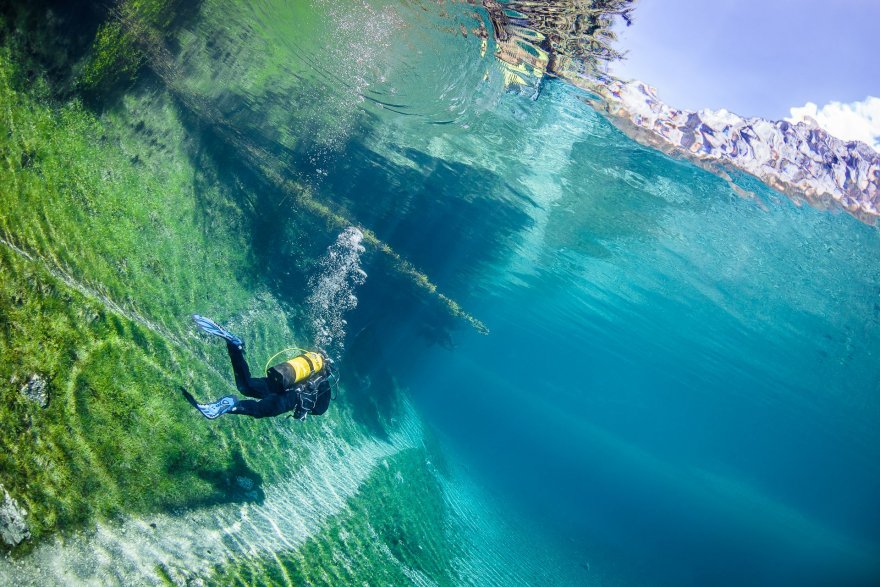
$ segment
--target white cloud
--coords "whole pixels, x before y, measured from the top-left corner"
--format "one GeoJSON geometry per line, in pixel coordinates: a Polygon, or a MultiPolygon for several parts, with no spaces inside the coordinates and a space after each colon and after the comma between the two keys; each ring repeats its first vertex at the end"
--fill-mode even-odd
{"type": "Polygon", "coordinates": [[[798,122],[813,119],[819,126],[830,134],[843,140],[857,140],[865,143],[880,151],[880,98],[874,97],[869,97],[862,101],[849,103],[831,102],[820,108],[814,103],[810,102],[803,106],[790,109],[791,117],[785,119],[791,122],[798,122]]]}

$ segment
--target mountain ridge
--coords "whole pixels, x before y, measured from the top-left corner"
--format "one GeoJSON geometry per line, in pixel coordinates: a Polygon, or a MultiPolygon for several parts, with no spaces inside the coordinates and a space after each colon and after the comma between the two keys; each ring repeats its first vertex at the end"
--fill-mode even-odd
{"type": "Polygon", "coordinates": [[[821,207],[839,206],[864,222],[875,225],[880,214],[880,154],[864,142],[841,140],[815,125],[804,122],[772,121],[756,117],[743,117],[724,109],[695,111],[673,108],[660,100],[655,89],[640,81],[607,80],[589,86],[589,90],[601,98],[586,100],[595,108],[607,114],[619,128],[638,142],[688,159],[718,172],[717,165],[728,166],[754,176],[773,188],[795,198],[804,198],[813,205],[821,207]]]}

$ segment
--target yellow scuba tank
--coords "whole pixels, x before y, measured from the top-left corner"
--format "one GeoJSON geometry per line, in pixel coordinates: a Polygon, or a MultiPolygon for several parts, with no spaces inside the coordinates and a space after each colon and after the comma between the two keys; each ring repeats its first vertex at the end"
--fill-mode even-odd
{"type": "Polygon", "coordinates": [[[296,357],[267,369],[267,377],[270,384],[278,391],[287,390],[320,372],[324,369],[325,360],[322,353],[310,351],[306,351],[296,357]]]}

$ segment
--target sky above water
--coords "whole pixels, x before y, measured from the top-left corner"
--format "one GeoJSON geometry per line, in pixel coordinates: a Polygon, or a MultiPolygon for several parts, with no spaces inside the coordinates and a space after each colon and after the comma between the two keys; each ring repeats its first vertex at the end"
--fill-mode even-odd
{"type": "Polygon", "coordinates": [[[880,61],[877,57],[877,25],[880,21],[880,3],[876,0],[843,0],[832,2],[813,0],[715,0],[642,0],[638,4],[633,25],[621,31],[621,45],[628,53],[627,59],[611,70],[622,77],[639,79],[657,88],[661,99],[672,106],[694,110],[725,108],[743,116],[756,116],[776,120],[793,116],[791,110],[812,103],[817,107],[806,112],[815,118],[822,114],[835,120],[838,126],[872,125],[872,136],[880,135],[880,100],[856,106],[870,96],[880,97],[880,61]],[[856,119],[848,110],[862,113],[856,119]],[[839,106],[822,110],[835,101],[839,106]]]}

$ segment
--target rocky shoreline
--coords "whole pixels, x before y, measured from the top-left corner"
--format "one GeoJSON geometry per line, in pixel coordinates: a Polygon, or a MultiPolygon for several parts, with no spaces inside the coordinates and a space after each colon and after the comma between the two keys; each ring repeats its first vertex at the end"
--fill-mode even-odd
{"type": "Polygon", "coordinates": [[[655,89],[638,80],[628,82],[612,81],[589,87],[602,98],[588,101],[598,110],[605,112],[618,127],[640,143],[674,154],[678,154],[715,171],[718,165],[731,167],[754,176],[775,189],[795,198],[802,197],[815,206],[826,207],[837,204],[864,222],[874,224],[880,214],[880,153],[861,142],[840,140],[814,125],[742,117],[725,110],[703,110],[696,112],[671,108],[658,98],[655,89]]]}
{"type": "MultiPolygon", "coordinates": [[[[864,222],[874,225],[880,215],[880,153],[864,143],[840,140],[813,124],[742,117],[726,110],[693,112],[670,107],[659,99],[655,89],[637,80],[625,82],[609,76],[604,65],[623,56],[613,46],[616,39],[612,24],[618,19],[631,24],[633,7],[630,0],[596,0],[588,8],[572,3],[513,2],[503,5],[493,0],[481,0],[488,15],[496,45],[496,55],[512,72],[506,83],[533,87],[532,97],[536,99],[544,77],[558,77],[597,96],[584,99],[596,110],[605,113],[616,126],[636,141],[674,156],[681,156],[729,180],[728,171],[737,170],[747,173],[794,199],[804,199],[819,208],[842,208],[864,222]]],[[[744,191],[731,182],[735,191],[744,191]]]]}

